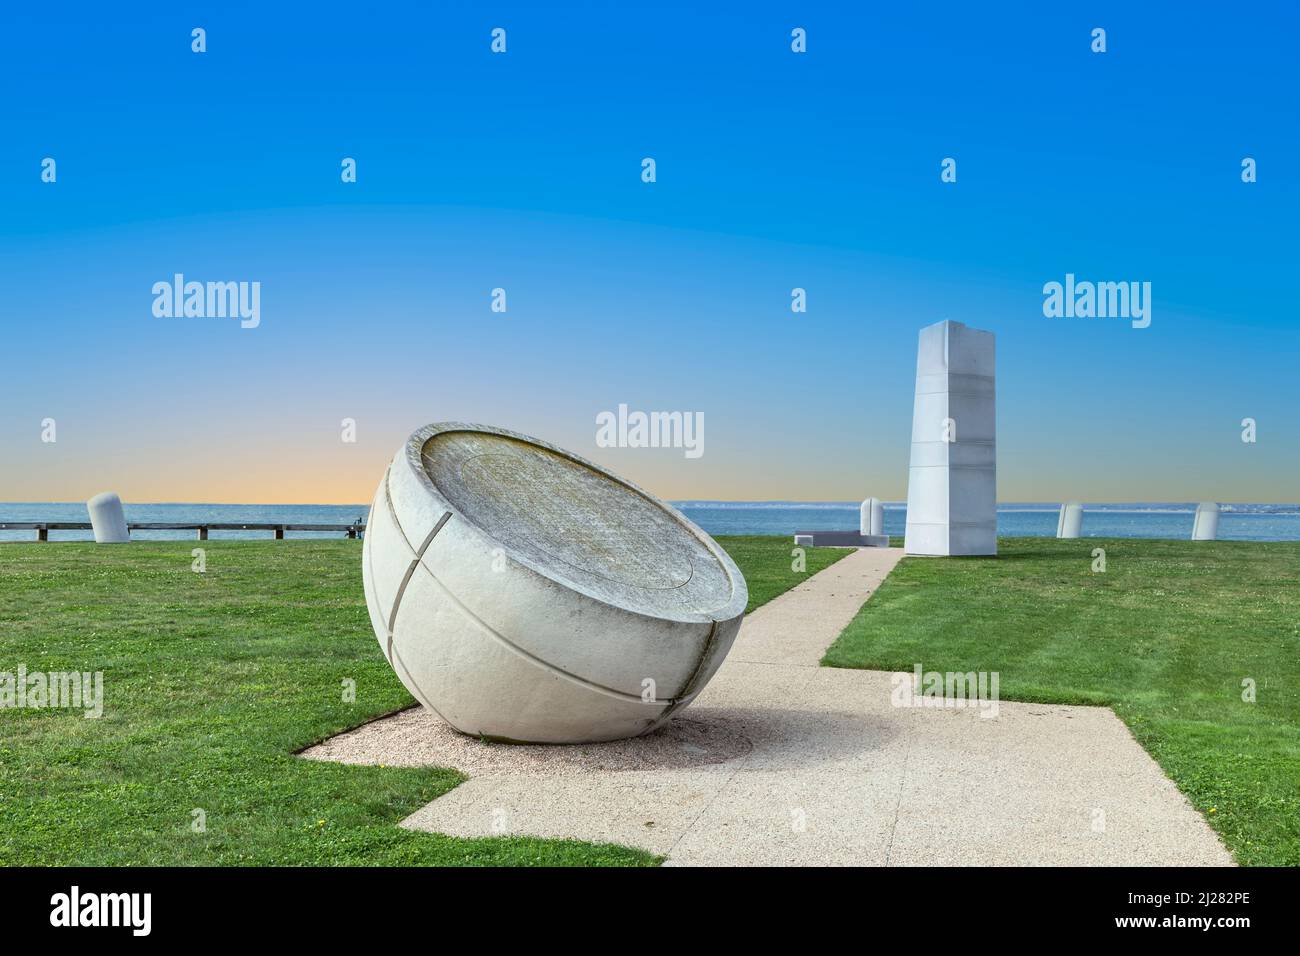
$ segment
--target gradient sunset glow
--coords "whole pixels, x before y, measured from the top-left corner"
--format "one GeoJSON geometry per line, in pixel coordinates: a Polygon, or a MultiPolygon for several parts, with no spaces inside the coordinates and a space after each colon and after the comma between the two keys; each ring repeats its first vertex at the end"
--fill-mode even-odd
{"type": "Polygon", "coordinates": [[[315,5],[309,18],[252,4],[5,13],[0,67],[10,104],[0,175],[4,372],[0,379],[0,501],[76,501],[110,488],[130,502],[365,503],[402,440],[427,422],[458,420],[504,426],[574,450],[670,499],[837,500],[905,498],[917,331],[945,317],[997,333],[1000,501],[1295,501],[1300,470],[1294,265],[1298,197],[1288,164],[1298,150],[1294,6],[1262,3],[1246,19],[1190,4],[1173,16],[1124,5],[864,8],[763,4],[710,12],[688,5],[599,9],[575,4],[567,17],[515,5],[450,10],[411,6],[383,23],[352,17],[353,5],[315,5]],[[261,325],[247,330],[229,318],[155,318],[150,287],[179,273],[199,281],[260,281],[261,325]],[[1152,283],[1152,323],[1043,316],[1043,285],[1066,277],[1152,283]],[[705,452],[597,447],[597,416],[620,406],[703,413],[705,452]],[[509,29],[509,53],[489,53],[494,26],[509,29]],[[1090,53],[1089,30],[1107,28],[1108,52],[1090,53]],[[191,54],[189,32],[204,25],[209,52],[191,54]],[[808,54],[790,52],[790,29],[807,29],[808,54]],[[1258,160],[1258,183],[1241,182],[1242,157],[1258,160]],[[57,183],[41,183],[41,158],[57,159],[57,183]],[[357,183],[340,182],[342,158],[357,159],[357,183]],[[807,289],[807,313],[791,313],[791,289],[807,289]],[[939,181],[944,157],[957,159],[957,183],[939,181]],[[507,290],[508,312],[490,311],[492,289],[507,290]],[[656,159],[657,182],[640,181],[642,158],[656,159]],[[1241,442],[1246,417],[1257,421],[1258,441],[1241,442]],[[356,443],[341,441],[343,419],[356,420],[356,443]],[[57,422],[57,442],[42,442],[43,420],[57,422]]]}

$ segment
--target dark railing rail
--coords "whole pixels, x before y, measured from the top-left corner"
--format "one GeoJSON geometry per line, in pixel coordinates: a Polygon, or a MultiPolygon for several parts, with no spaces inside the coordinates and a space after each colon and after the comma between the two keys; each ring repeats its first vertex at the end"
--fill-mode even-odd
{"type": "MultiPolygon", "coordinates": [[[[354,539],[365,532],[365,523],[336,524],[260,523],[128,522],[128,530],[196,530],[198,540],[207,540],[209,531],[273,531],[275,540],[283,540],[286,531],[336,532],[345,534],[347,538],[354,539]]],[[[48,541],[48,532],[52,530],[92,530],[91,522],[0,522],[0,530],[36,530],[38,541],[48,541]]]]}

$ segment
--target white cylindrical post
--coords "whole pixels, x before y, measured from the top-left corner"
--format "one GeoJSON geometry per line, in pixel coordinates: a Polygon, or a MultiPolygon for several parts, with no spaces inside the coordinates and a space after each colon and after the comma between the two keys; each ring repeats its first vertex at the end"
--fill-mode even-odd
{"type": "Polygon", "coordinates": [[[1216,540],[1220,512],[1219,505],[1215,502],[1202,502],[1197,506],[1191,540],[1216,540]]]}
{"type": "Polygon", "coordinates": [[[1080,537],[1082,518],[1082,504],[1078,502],[1066,502],[1061,507],[1058,523],[1057,537],[1061,539],[1075,539],[1080,537]]]}
{"type": "Polygon", "coordinates": [[[99,543],[120,543],[129,542],[130,538],[122,503],[118,495],[111,492],[104,492],[91,498],[87,503],[95,541],[99,543]]]}
{"type": "Polygon", "coordinates": [[[880,499],[872,497],[864,500],[860,507],[860,534],[864,536],[877,536],[883,534],[883,505],[880,499]]]}

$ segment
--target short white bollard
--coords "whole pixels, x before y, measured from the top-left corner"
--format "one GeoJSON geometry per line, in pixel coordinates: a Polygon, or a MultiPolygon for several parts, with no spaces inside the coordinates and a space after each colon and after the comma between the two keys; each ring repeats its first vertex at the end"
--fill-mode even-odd
{"type": "Polygon", "coordinates": [[[860,520],[859,545],[865,547],[889,547],[889,537],[884,533],[883,522],[883,503],[877,498],[872,497],[864,500],[860,507],[860,520]]]}
{"type": "Polygon", "coordinates": [[[1058,524],[1057,539],[1076,539],[1080,537],[1082,520],[1082,504],[1078,502],[1066,502],[1061,506],[1058,524]]]}
{"type": "Polygon", "coordinates": [[[1191,540],[1206,540],[1211,541],[1216,539],[1220,512],[1219,505],[1215,502],[1202,502],[1197,506],[1191,540]]]}
{"type": "Polygon", "coordinates": [[[883,535],[883,505],[880,499],[872,497],[864,500],[860,507],[860,533],[864,536],[883,535]]]}
{"type": "Polygon", "coordinates": [[[128,543],[130,539],[122,503],[118,495],[111,492],[104,492],[89,499],[87,503],[95,541],[99,543],[128,543]]]}

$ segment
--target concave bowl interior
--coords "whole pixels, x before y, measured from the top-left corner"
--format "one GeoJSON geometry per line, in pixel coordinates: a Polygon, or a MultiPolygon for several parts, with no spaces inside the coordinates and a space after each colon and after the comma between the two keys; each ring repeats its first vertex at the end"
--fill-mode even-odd
{"type": "Polygon", "coordinates": [[[609,474],[555,450],[519,438],[484,431],[450,430],[430,436],[420,449],[421,464],[433,484],[457,512],[519,558],[545,574],[626,609],[658,617],[707,614],[729,605],[735,587],[725,567],[701,536],[669,508],[609,474]]]}

